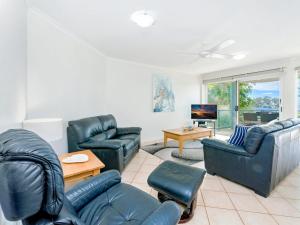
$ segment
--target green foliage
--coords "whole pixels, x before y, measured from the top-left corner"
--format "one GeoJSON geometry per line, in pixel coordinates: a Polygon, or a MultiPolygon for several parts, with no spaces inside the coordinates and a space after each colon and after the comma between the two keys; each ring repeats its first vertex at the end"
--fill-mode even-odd
{"type": "MultiPolygon", "coordinates": [[[[214,83],[212,84],[208,84],[208,102],[218,104],[219,108],[222,109],[230,109],[230,104],[233,87],[232,89],[232,83],[214,83]]],[[[239,105],[241,109],[249,108],[250,107],[254,104],[254,100],[250,97],[253,87],[253,85],[249,83],[239,83],[239,105]]]]}
{"type": "Polygon", "coordinates": [[[246,109],[252,106],[255,102],[249,95],[252,91],[253,89],[253,85],[248,83],[239,83],[239,105],[240,109],[246,109]]]}

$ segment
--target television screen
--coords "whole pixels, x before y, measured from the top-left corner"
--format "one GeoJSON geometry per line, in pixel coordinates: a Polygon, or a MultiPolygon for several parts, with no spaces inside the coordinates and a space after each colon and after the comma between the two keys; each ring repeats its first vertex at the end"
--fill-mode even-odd
{"type": "Polygon", "coordinates": [[[194,104],[192,105],[191,106],[191,117],[192,119],[207,120],[216,120],[217,118],[217,105],[213,104],[194,104]]]}

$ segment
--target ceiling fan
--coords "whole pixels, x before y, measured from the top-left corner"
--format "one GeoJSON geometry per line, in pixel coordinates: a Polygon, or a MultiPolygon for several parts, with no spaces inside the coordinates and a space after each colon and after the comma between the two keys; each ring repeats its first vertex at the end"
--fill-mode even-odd
{"type": "Polygon", "coordinates": [[[240,60],[246,57],[246,54],[242,53],[224,54],[219,52],[222,50],[234,44],[235,44],[235,40],[229,39],[228,39],[211,48],[203,50],[199,52],[179,52],[182,54],[189,55],[193,55],[197,56],[201,58],[205,58],[224,59],[229,59],[240,60]]]}

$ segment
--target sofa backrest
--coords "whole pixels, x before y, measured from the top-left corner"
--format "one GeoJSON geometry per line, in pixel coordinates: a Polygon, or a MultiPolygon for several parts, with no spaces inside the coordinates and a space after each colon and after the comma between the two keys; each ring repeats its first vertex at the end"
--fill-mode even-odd
{"type": "Polygon", "coordinates": [[[260,125],[254,126],[252,127],[248,130],[244,140],[244,147],[247,152],[252,154],[256,154],[263,141],[264,138],[267,134],[281,130],[284,128],[283,125],[282,125],[278,123],[273,123],[275,124],[260,125]]]}
{"type": "Polygon", "coordinates": [[[92,139],[98,140],[99,141],[112,138],[116,135],[116,131],[117,125],[116,121],[113,115],[105,115],[99,116],[80,119],[79,120],[69,121],[67,130],[68,142],[69,151],[71,152],[80,149],[78,145],[82,143],[86,142],[92,139]]]}
{"type": "Polygon", "coordinates": [[[117,132],[116,127],[117,129],[117,123],[113,115],[109,114],[110,115],[106,115],[98,116],[98,117],[101,122],[103,129],[103,133],[105,133],[107,139],[113,138],[116,134],[117,132]]]}

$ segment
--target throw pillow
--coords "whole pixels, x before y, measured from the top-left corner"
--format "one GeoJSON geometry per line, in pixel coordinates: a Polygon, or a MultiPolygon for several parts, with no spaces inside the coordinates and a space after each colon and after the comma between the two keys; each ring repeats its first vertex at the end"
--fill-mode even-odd
{"type": "Polygon", "coordinates": [[[229,144],[232,144],[238,146],[242,146],[244,143],[244,139],[249,128],[250,128],[249,126],[237,125],[236,125],[233,133],[228,141],[229,144]]]}

